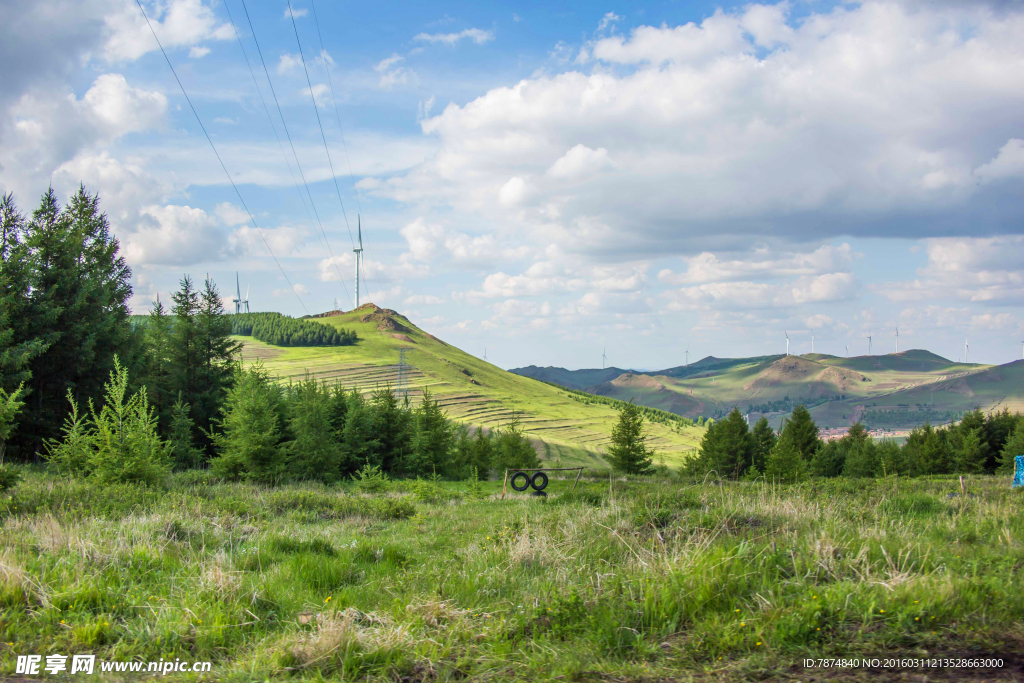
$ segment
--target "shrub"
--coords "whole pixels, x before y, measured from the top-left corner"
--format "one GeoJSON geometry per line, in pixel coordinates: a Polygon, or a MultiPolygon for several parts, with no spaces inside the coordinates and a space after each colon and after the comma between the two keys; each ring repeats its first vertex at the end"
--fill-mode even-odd
{"type": "Polygon", "coordinates": [[[352,476],[356,488],[363,493],[380,493],[388,491],[392,489],[392,484],[387,475],[382,472],[379,466],[367,464],[352,476]]]}

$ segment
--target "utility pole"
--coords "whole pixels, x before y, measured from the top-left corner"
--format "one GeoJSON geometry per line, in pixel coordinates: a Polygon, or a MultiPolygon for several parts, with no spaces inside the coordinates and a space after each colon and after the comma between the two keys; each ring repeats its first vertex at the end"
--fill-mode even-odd
{"type": "Polygon", "coordinates": [[[355,273],[355,308],[360,307],[360,287],[362,252],[363,250],[361,236],[361,217],[357,215],[358,227],[358,247],[352,250],[356,254],[355,273]]]}

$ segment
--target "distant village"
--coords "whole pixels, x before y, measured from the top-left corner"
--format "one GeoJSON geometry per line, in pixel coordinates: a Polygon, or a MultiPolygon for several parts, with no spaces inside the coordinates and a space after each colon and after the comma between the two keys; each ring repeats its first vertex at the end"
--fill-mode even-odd
{"type": "MultiPolygon", "coordinates": [[[[910,430],[899,430],[871,429],[867,431],[871,438],[876,440],[885,439],[904,438],[909,435],[910,430]]],[[[833,428],[829,429],[820,429],[820,438],[824,441],[830,441],[840,439],[847,435],[849,428],[833,428]]]]}

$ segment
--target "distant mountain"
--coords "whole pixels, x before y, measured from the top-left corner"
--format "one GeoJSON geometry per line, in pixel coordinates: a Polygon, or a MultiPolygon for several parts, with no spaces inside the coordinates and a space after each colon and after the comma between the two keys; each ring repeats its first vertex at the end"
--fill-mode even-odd
{"type": "Polygon", "coordinates": [[[568,370],[564,368],[551,366],[543,367],[532,365],[525,367],[512,369],[508,372],[565,387],[571,389],[582,390],[588,387],[611,381],[623,374],[631,371],[613,367],[601,369],[568,370]]]}
{"type": "Polygon", "coordinates": [[[651,372],[615,369],[570,371],[563,368],[522,368],[512,371],[575,389],[623,400],[629,400],[689,417],[720,416],[736,406],[756,420],[763,413],[776,425],[796,404],[805,403],[822,426],[841,427],[860,420],[873,427],[906,428],[929,422],[938,425],[976,407],[986,410],[1008,407],[1012,410],[1024,410],[1024,360],[997,367],[957,363],[926,350],[914,349],[895,354],[845,358],[827,354],[779,355],[726,359],[709,356],[689,364],[651,372]]]}

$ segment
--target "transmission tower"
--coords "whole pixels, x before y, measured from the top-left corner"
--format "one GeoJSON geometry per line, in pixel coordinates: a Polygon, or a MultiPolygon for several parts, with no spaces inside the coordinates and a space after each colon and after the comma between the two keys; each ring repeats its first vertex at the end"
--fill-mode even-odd
{"type": "Polygon", "coordinates": [[[408,366],[406,362],[406,352],[412,349],[403,347],[398,349],[399,353],[399,362],[397,366],[395,392],[396,399],[405,401],[404,400],[408,399],[409,388],[408,387],[408,366]]]}

